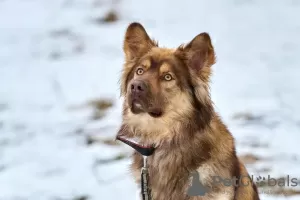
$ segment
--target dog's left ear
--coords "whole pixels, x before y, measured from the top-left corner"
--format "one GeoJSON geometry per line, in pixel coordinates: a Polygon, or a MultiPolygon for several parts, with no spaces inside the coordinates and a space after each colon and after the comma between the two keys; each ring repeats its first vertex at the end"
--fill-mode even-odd
{"type": "Polygon", "coordinates": [[[210,37],[208,33],[202,33],[198,35],[189,43],[186,46],[178,48],[176,53],[178,53],[184,60],[187,66],[191,68],[194,72],[198,74],[201,73],[201,72],[203,68],[212,66],[215,62],[215,56],[214,49],[212,45],[210,37]]]}
{"type": "Polygon", "coordinates": [[[130,60],[138,58],[142,56],[149,51],[152,47],[157,46],[157,44],[152,40],[151,40],[143,26],[139,23],[135,22],[129,25],[126,32],[124,42],[123,49],[127,60],[130,60]]]}

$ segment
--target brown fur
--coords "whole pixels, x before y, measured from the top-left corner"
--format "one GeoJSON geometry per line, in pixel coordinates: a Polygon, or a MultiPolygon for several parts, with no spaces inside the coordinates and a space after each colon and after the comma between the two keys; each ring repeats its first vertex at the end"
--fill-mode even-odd
{"type": "MultiPolygon", "coordinates": [[[[222,184],[212,185],[212,176],[219,176],[226,178],[248,176],[248,172],[238,159],[235,150],[234,139],[215,111],[210,97],[209,86],[209,80],[211,73],[211,67],[215,62],[215,53],[208,33],[202,33],[197,36],[189,43],[176,49],[160,48],[157,43],[150,39],[145,30],[139,23],[131,23],[127,30],[124,43],[125,62],[121,79],[121,94],[124,98],[123,111],[123,122],[118,134],[127,137],[138,137],[143,144],[155,144],[156,148],[155,153],[148,157],[151,193],[154,200],[208,200],[212,199],[221,200],[259,200],[255,185],[243,186],[226,186],[222,184]],[[204,196],[189,197],[186,193],[190,183],[190,173],[196,170],[200,173],[200,182],[212,190],[204,196]],[[130,92],[130,86],[136,81],[143,81],[147,86],[147,91],[143,95],[138,97],[143,109],[135,111],[133,104],[135,96],[130,92]],[[150,117],[151,109],[160,110],[163,114],[159,117],[150,117]],[[169,81],[165,80],[165,74],[170,74],[173,79],[169,81]],[[142,68],[143,73],[138,75],[137,70],[142,68]]],[[[142,156],[135,152],[133,156],[133,162],[131,168],[138,184],[140,184],[140,172],[142,165],[142,156]]]]}

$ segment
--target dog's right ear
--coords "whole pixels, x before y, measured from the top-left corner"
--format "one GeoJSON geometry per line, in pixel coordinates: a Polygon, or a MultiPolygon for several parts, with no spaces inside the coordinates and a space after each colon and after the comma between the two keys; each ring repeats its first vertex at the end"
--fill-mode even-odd
{"type": "Polygon", "coordinates": [[[126,60],[132,60],[138,58],[142,56],[149,51],[152,47],[157,46],[155,42],[151,40],[143,26],[139,23],[135,22],[129,25],[126,32],[124,42],[123,48],[126,58],[126,60]]]}
{"type": "Polygon", "coordinates": [[[202,77],[208,78],[210,74],[210,68],[215,62],[215,55],[211,40],[209,34],[204,32],[198,35],[189,43],[185,46],[182,46],[178,48],[176,53],[184,60],[186,64],[192,71],[198,75],[202,74],[202,77]]]}

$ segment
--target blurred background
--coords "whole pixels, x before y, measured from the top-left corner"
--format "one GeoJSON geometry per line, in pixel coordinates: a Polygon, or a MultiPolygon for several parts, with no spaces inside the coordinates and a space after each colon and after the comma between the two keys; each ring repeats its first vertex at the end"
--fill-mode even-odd
{"type": "Polygon", "coordinates": [[[113,141],[121,119],[121,102],[118,81],[123,62],[122,43],[126,27],[130,22],[137,21],[142,23],[150,35],[159,41],[162,46],[175,47],[190,41],[193,37],[202,32],[207,32],[211,35],[218,59],[214,67],[211,89],[216,108],[236,139],[238,156],[246,163],[250,173],[256,177],[271,177],[277,179],[286,179],[287,175],[298,180],[298,187],[268,187],[263,180],[258,180],[263,199],[300,199],[300,155],[299,151],[300,125],[300,82],[299,78],[300,48],[300,0],[217,0],[205,1],[177,0],[153,1],[125,0],[0,0],[0,200],[111,200],[118,199],[135,200],[137,189],[129,173],[128,167],[132,150],[124,145],[113,141]]]}

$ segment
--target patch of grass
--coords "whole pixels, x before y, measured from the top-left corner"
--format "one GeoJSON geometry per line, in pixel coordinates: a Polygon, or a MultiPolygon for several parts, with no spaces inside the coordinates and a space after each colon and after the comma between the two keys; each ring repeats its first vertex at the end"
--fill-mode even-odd
{"type": "Polygon", "coordinates": [[[241,113],[236,113],[232,118],[236,120],[254,121],[259,121],[263,120],[263,116],[254,115],[254,114],[247,112],[239,112],[241,113]]]}
{"type": "Polygon", "coordinates": [[[68,28],[63,28],[59,29],[51,30],[49,34],[53,41],[54,40],[68,40],[66,41],[70,42],[70,50],[66,51],[64,51],[58,50],[61,48],[56,48],[52,50],[51,51],[49,54],[49,59],[54,60],[58,60],[65,56],[70,55],[71,55],[74,53],[78,54],[84,52],[85,46],[85,44],[83,38],[77,33],[68,28]]]}
{"type": "Polygon", "coordinates": [[[96,23],[102,24],[107,23],[113,23],[119,20],[119,18],[117,12],[113,10],[111,10],[103,17],[99,17],[95,19],[96,23]]]}
{"type": "Polygon", "coordinates": [[[107,145],[118,146],[121,144],[116,141],[117,140],[111,139],[105,139],[101,141],[103,142],[102,143],[107,145]]]}
{"type": "Polygon", "coordinates": [[[114,160],[121,160],[127,157],[126,156],[125,154],[118,154],[120,155],[116,156],[114,160]]]}
{"type": "Polygon", "coordinates": [[[72,32],[70,29],[66,28],[61,28],[63,29],[59,29],[51,31],[50,34],[51,37],[62,37],[67,36],[67,37],[74,34],[72,32]]]}
{"type": "Polygon", "coordinates": [[[80,134],[84,133],[84,128],[80,127],[80,128],[75,129],[74,133],[75,131],[75,134],[80,134]]]}
{"type": "MultiPolygon", "coordinates": [[[[109,99],[101,98],[97,99],[95,99],[91,100],[86,103],[78,105],[75,105],[68,107],[68,110],[72,111],[76,110],[85,109],[88,107],[92,108],[92,113],[93,111],[91,118],[93,120],[97,120],[103,118],[108,110],[109,109],[114,105],[113,100],[109,99]]],[[[83,130],[79,130],[80,133],[83,130]]]]}
{"type": "Polygon", "coordinates": [[[54,60],[58,60],[62,58],[62,53],[58,51],[54,51],[54,49],[51,53],[50,51],[49,58],[49,59],[54,60]]]}
{"type": "Polygon", "coordinates": [[[101,111],[95,110],[94,111],[91,118],[93,120],[97,120],[102,119],[105,115],[105,113],[101,111]]]}
{"type": "Polygon", "coordinates": [[[110,108],[114,105],[113,104],[112,100],[106,99],[96,99],[98,100],[93,100],[88,103],[89,106],[93,107],[94,111],[93,112],[92,118],[93,120],[97,120],[103,118],[105,116],[105,112],[110,108]]]}
{"type": "Polygon", "coordinates": [[[300,190],[296,190],[291,188],[283,187],[265,187],[261,188],[257,185],[259,189],[259,193],[266,194],[274,196],[280,196],[282,195],[286,197],[292,196],[296,196],[300,195],[300,190]]]}
{"type": "Polygon", "coordinates": [[[121,153],[111,158],[107,159],[98,159],[96,162],[97,165],[107,164],[113,162],[125,159],[127,156],[126,154],[121,153]]]}
{"type": "Polygon", "coordinates": [[[256,148],[267,148],[268,146],[268,144],[264,144],[257,142],[252,142],[250,145],[251,147],[256,148]]]}
{"type": "Polygon", "coordinates": [[[89,196],[85,195],[79,195],[81,196],[76,196],[72,198],[64,199],[66,198],[55,197],[54,200],[88,200],[91,198],[89,196]]]}
{"type": "Polygon", "coordinates": [[[95,143],[104,144],[106,145],[117,146],[121,144],[119,143],[114,139],[108,139],[110,138],[104,139],[96,138],[91,136],[87,136],[86,139],[86,143],[87,145],[91,145],[95,143]]]}
{"type": "Polygon", "coordinates": [[[107,110],[107,109],[112,107],[113,105],[113,104],[112,100],[108,99],[95,99],[97,100],[93,100],[88,103],[88,104],[96,109],[96,110],[103,111],[107,110]]]}
{"type": "Polygon", "coordinates": [[[250,140],[249,140],[242,142],[241,145],[246,146],[248,146],[254,148],[267,148],[269,145],[266,143],[262,143],[258,141],[250,140]]]}
{"type": "Polygon", "coordinates": [[[5,170],[7,168],[3,165],[0,165],[0,172],[5,170]]]}
{"type": "Polygon", "coordinates": [[[291,196],[300,195],[300,191],[298,190],[291,189],[287,188],[277,188],[274,192],[273,190],[273,195],[278,195],[291,196]]]}
{"type": "Polygon", "coordinates": [[[240,160],[245,164],[253,164],[260,160],[260,158],[252,154],[247,154],[239,156],[240,160]]]}
{"type": "Polygon", "coordinates": [[[74,200],[88,200],[90,198],[87,196],[82,196],[78,197],[75,197],[74,200]]]}

